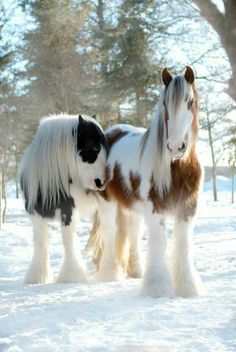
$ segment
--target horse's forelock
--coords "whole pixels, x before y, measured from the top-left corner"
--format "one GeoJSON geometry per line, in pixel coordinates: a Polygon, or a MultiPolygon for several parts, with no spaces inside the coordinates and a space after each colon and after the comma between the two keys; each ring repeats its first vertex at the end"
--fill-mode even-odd
{"type": "Polygon", "coordinates": [[[188,100],[190,96],[191,92],[191,90],[190,86],[186,81],[183,76],[176,76],[170,83],[168,87],[166,89],[164,93],[164,97],[165,101],[168,106],[168,108],[175,112],[176,113],[180,107],[182,102],[188,100]]]}

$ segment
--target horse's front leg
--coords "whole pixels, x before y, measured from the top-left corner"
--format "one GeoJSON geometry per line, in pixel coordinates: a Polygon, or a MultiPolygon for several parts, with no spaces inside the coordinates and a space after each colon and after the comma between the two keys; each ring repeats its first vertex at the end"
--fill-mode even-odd
{"type": "Polygon", "coordinates": [[[154,213],[151,211],[147,211],[145,215],[146,222],[148,226],[149,232],[149,238],[147,260],[147,266],[146,271],[144,275],[143,287],[141,293],[144,295],[149,295],[155,297],[169,296],[168,297],[174,296],[174,291],[168,266],[167,261],[167,257],[166,253],[167,245],[166,230],[165,219],[164,215],[154,213]]]}
{"type": "Polygon", "coordinates": [[[62,236],[64,248],[64,261],[59,274],[57,281],[63,283],[68,283],[87,282],[87,276],[86,267],[78,247],[78,241],[75,229],[75,218],[74,211],[73,209],[71,217],[66,217],[62,215],[62,236]]]}
{"type": "Polygon", "coordinates": [[[197,296],[205,291],[202,282],[196,269],[194,264],[192,243],[193,217],[186,220],[176,217],[174,227],[173,242],[172,265],[173,277],[176,293],[179,296],[188,297],[197,296]]]}
{"type": "Polygon", "coordinates": [[[28,270],[23,283],[30,284],[44,284],[49,283],[53,281],[53,276],[50,264],[49,250],[48,243],[48,220],[35,213],[35,214],[31,216],[31,219],[33,227],[33,235],[34,251],[31,263],[28,270]]]}

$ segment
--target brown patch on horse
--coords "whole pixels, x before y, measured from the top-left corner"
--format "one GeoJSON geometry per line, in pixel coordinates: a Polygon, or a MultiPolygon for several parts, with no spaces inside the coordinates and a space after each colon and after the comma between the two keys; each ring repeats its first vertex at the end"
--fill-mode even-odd
{"type": "Polygon", "coordinates": [[[201,182],[201,177],[202,171],[201,166],[196,156],[194,148],[192,149],[189,156],[187,160],[178,160],[174,161],[171,165],[171,171],[172,185],[171,190],[164,194],[164,198],[160,197],[156,188],[153,184],[153,180],[151,180],[151,185],[149,193],[149,199],[153,204],[153,212],[177,211],[177,215],[182,218],[186,220],[189,216],[193,216],[196,214],[198,194],[201,182]]]}
{"type": "MultiPolygon", "coordinates": [[[[105,177],[107,185],[104,191],[99,191],[99,195],[107,201],[111,200],[113,196],[112,191],[110,194],[110,189],[114,187],[111,185],[118,185],[120,181],[122,189],[125,189],[126,194],[131,192],[125,184],[121,172],[120,168],[117,163],[113,171],[113,178],[111,181],[111,171],[109,166],[106,166],[106,172],[105,170],[106,175],[105,177]]],[[[129,133],[129,131],[125,131],[118,127],[110,131],[106,132],[106,137],[108,141],[109,149],[118,141],[129,133]]],[[[126,201],[128,204],[128,197],[126,196],[127,200],[126,201]]],[[[117,192],[120,194],[123,192],[117,192]]]]}
{"type": "Polygon", "coordinates": [[[131,187],[128,186],[125,181],[124,178],[123,174],[122,174],[120,165],[117,162],[113,170],[113,177],[112,179],[108,181],[106,188],[106,192],[109,198],[109,199],[113,198],[117,201],[123,206],[127,208],[130,208],[133,203],[138,200],[140,200],[139,188],[141,180],[139,175],[134,175],[131,171],[129,176],[130,178],[131,187]]]}
{"type": "Polygon", "coordinates": [[[132,171],[130,171],[129,176],[130,181],[132,189],[134,193],[137,193],[140,185],[141,180],[140,176],[137,175],[135,176],[132,171]]]}
{"type": "Polygon", "coordinates": [[[111,148],[113,144],[114,144],[129,133],[128,131],[125,131],[119,128],[116,128],[111,131],[106,132],[105,134],[108,141],[109,148],[111,148]]]}

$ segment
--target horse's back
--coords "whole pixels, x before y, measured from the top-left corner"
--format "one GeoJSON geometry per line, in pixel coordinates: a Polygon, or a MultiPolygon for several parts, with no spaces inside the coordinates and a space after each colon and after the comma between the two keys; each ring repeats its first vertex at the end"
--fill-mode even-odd
{"type": "Polygon", "coordinates": [[[127,124],[117,124],[109,128],[105,131],[106,136],[108,140],[109,146],[110,148],[121,139],[122,139],[122,143],[124,137],[127,136],[128,138],[135,135],[138,136],[142,135],[145,131],[145,129],[141,127],[137,127],[127,124]]]}
{"type": "Polygon", "coordinates": [[[122,124],[117,124],[110,128],[105,132],[108,142],[110,151],[108,158],[108,165],[120,164],[121,168],[131,167],[131,165],[134,169],[139,160],[139,152],[141,140],[145,132],[145,128],[135,127],[130,125],[122,124]],[[130,160],[132,162],[130,165],[130,160]]]}

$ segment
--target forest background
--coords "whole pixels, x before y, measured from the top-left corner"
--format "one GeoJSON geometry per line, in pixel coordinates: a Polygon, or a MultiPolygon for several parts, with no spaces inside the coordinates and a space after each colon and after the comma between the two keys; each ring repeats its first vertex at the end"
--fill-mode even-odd
{"type": "Polygon", "coordinates": [[[166,66],[174,73],[181,73],[187,64],[195,69],[200,99],[200,153],[204,165],[211,168],[213,199],[217,201],[217,166],[227,166],[232,178],[232,188],[231,201],[234,201],[234,180],[236,157],[236,3],[232,0],[145,0],[141,1],[133,0],[3,0],[0,6],[0,199],[5,199],[5,205],[1,211],[4,219],[6,204],[6,185],[9,180],[16,180],[16,196],[18,197],[17,169],[24,150],[30,142],[40,120],[45,115],[63,112],[71,114],[95,114],[104,128],[116,123],[129,123],[139,126],[147,126],[158,100],[161,70],[166,66]]]}

